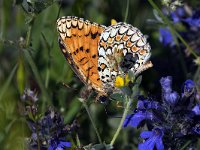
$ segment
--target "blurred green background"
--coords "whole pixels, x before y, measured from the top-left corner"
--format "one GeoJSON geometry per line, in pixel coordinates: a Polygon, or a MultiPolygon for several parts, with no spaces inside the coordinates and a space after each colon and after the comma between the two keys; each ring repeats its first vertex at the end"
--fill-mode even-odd
{"type": "MultiPolygon", "coordinates": [[[[65,16],[75,16],[82,17],[88,20],[109,26],[112,18],[119,22],[123,22],[125,18],[127,7],[127,1],[117,0],[65,0],[61,1],[43,0],[39,1],[35,0],[28,1],[22,0],[1,0],[0,3],[0,145],[2,150],[17,150],[25,149],[25,145],[24,138],[30,137],[30,132],[27,126],[25,119],[22,114],[20,97],[21,97],[25,88],[37,91],[39,99],[39,109],[42,113],[50,106],[54,107],[63,114],[66,123],[70,123],[76,118],[80,124],[80,128],[79,132],[81,144],[86,145],[92,142],[97,144],[97,139],[86,112],[78,100],[80,89],[84,86],[71,69],[61,52],[57,42],[58,35],[56,29],[56,21],[58,17],[65,16]],[[27,43],[27,37],[29,31],[32,31],[30,35],[30,42],[27,43]],[[63,86],[63,83],[67,84],[67,87],[63,86]]],[[[144,94],[150,93],[155,94],[161,90],[158,84],[161,76],[172,75],[177,81],[177,88],[184,81],[185,77],[176,76],[176,71],[181,72],[180,63],[167,66],[162,70],[162,60],[172,56],[169,49],[163,47],[159,40],[158,27],[147,20],[151,19],[155,19],[152,8],[146,0],[130,0],[128,7],[128,13],[126,22],[140,29],[145,34],[149,36],[148,40],[152,48],[152,60],[155,67],[148,70],[143,73],[143,79],[141,89],[144,94]]],[[[102,137],[108,143],[109,143],[116,129],[121,116],[122,108],[117,107],[115,103],[106,106],[99,103],[91,102],[90,109],[102,137]]],[[[123,131],[117,141],[117,147],[121,148],[134,149],[137,147],[137,141],[138,133],[128,128],[123,131]]],[[[189,2],[192,5],[196,5],[197,1],[194,0],[189,2]]]]}

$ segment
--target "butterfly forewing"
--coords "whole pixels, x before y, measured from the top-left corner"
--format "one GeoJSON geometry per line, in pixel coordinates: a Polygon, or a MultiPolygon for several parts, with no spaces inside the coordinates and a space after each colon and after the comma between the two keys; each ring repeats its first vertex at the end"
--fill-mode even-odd
{"type": "Polygon", "coordinates": [[[91,22],[87,20],[85,22],[82,18],[67,16],[69,17],[62,17],[57,20],[57,29],[59,33],[60,37],[59,38],[59,44],[62,51],[68,61],[79,78],[87,85],[89,85],[96,90],[100,92],[104,92],[102,86],[102,82],[99,77],[98,68],[98,45],[100,38],[101,33],[104,31],[105,27],[101,25],[95,23],[91,23],[91,22]]]}

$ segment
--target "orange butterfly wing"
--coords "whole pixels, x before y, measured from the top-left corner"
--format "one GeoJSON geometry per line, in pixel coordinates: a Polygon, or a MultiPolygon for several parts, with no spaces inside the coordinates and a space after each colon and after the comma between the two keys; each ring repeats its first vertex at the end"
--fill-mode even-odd
{"type": "Polygon", "coordinates": [[[104,31],[105,27],[101,25],[95,23],[91,23],[91,22],[87,20],[85,22],[83,19],[75,17],[69,16],[67,17],[62,17],[57,20],[57,29],[59,33],[59,44],[62,51],[69,63],[71,64],[72,68],[77,75],[85,84],[90,86],[96,90],[101,93],[105,93],[102,86],[103,86],[102,82],[99,77],[98,68],[98,45],[100,38],[101,33],[104,31]]]}

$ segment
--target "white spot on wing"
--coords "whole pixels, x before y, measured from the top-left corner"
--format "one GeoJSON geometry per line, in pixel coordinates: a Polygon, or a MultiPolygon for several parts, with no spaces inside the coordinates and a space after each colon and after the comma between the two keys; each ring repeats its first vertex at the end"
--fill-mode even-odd
{"type": "Polygon", "coordinates": [[[112,29],[110,33],[110,37],[112,37],[116,36],[116,35],[118,31],[118,29],[112,29]]]}
{"type": "Polygon", "coordinates": [[[128,29],[129,28],[125,26],[121,26],[120,30],[119,28],[119,33],[122,34],[124,34],[128,29]]]}
{"type": "Polygon", "coordinates": [[[133,42],[134,42],[140,39],[140,36],[136,33],[132,35],[131,40],[133,42]]]}
{"type": "Polygon", "coordinates": [[[143,38],[140,38],[137,43],[137,47],[138,45],[140,47],[145,45],[147,43],[144,43],[143,38]]]}
{"type": "Polygon", "coordinates": [[[102,35],[102,39],[103,37],[104,41],[108,41],[107,40],[109,36],[109,32],[103,32],[102,35]]]}
{"type": "Polygon", "coordinates": [[[106,54],[105,53],[105,49],[102,47],[100,47],[99,51],[98,49],[99,56],[105,56],[106,54]]]}

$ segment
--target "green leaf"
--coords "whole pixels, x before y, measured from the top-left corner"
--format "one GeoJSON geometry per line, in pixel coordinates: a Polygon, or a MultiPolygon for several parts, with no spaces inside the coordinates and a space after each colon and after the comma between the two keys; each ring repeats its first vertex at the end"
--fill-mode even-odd
{"type": "Polygon", "coordinates": [[[17,68],[18,64],[16,64],[10,74],[7,80],[3,86],[0,91],[0,101],[1,101],[4,94],[6,93],[9,86],[15,74],[15,72],[17,68]]]}
{"type": "Polygon", "coordinates": [[[133,71],[129,70],[128,72],[128,76],[131,82],[134,82],[135,80],[135,76],[133,71]]]}
{"type": "Polygon", "coordinates": [[[114,100],[119,101],[124,101],[125,97],[125,95],[123,94],[117,93],[113,93],[115,94],[111,94],[110,97],[111,98],[114,100]]]}
{"type": "Polygon", "coordinates": [[[20,58],[19,61],[19,65],[17,71],[17,84],[20,94],[21,96],[23,92],[25,87],[25,73],[24,66],[24,62],[22,58],[20,58]]]}
{"type": "Polygon", "coordinates": [[[135,84],[136,84],[140,85],[142,81],[142,75],[138,76],[135,82],[135,84]]]}
{"type": "Polygon", "coordinates": [[[126,95],[130,96],[131,94],[131,89],[127,86],[123,86],[125,87],[120,88],[122,92],[126,95]]]}

